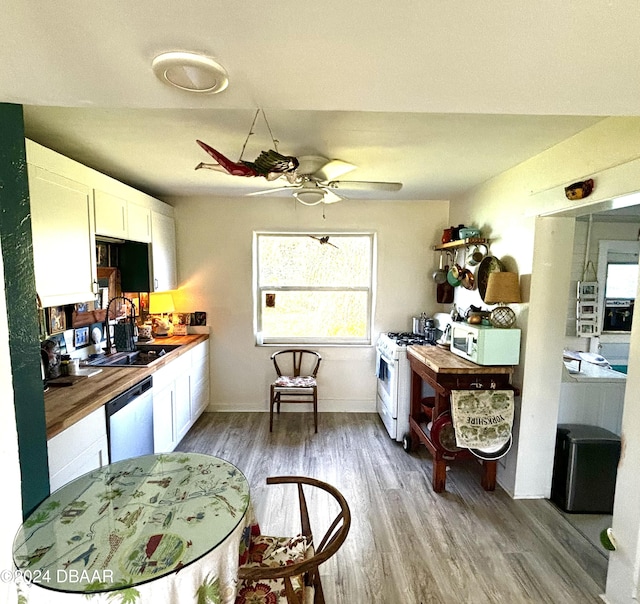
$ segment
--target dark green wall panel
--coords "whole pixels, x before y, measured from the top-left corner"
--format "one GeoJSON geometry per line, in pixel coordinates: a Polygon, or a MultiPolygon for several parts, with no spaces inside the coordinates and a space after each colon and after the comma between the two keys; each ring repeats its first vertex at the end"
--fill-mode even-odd
{"type": "Polygon", "coordinates": [[[34,273],[28,183],[22,105],[0,104],[0,131],[2,135],[0,146],[0,237],[4,267],[10,352],[22,482],[23,511],[26,515],[49,494],[48,466],[46,442],[46,429],[40,365],[39,336],[34,273]]]}

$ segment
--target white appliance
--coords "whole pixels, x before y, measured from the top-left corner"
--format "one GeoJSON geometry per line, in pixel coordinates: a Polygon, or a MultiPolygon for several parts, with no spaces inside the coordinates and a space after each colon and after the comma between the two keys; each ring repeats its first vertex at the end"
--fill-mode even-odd
{"type": "Polygon", "coordinates": [[[453,322],[451,330],[451,341],[450,348],[451,352],[477,364],[486,366],[497,365],[515,365],[519,364],[521,330],[512,328],[497,328],[479,325],[472,325],[464,323],[453,322]]]}
{"type": "Polygon", "coordinates": [[[436,334],[429,338],[411,333],[388,332],[380,335],[376,344],[376,367],[377,385],[376,408],[391,438],[401,443],[404,435],[409,432],[410,394],[411,372],[407,355],[407,345],[435,345],[436,334]]]}
{"type": "Polygon", "coordinates": [[[105,406],[107,423],[107,433],[110,463],[133,457],[154,453],[153,430],[153,408],[152,377],[149,376],[108,402],[105,406]]]}

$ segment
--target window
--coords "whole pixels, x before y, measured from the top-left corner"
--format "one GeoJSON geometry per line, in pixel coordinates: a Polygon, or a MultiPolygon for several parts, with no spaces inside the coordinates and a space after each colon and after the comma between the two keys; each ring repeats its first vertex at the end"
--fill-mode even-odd
{"type": "Polygon", "coordinates": [[[371,233],[340,233],[311,235],[296,233],[254,233],[254,290],[255,326],[258,343],[271,344],[370,344],[373,301],[373,287],[375,259],[375,235],[371,233]]]}
{"type": "Polygon", "coordinates": [[[610,299],[610,298],[635,299],[638,283],[638,263],[607,263],[605,298],[610,299]]]}

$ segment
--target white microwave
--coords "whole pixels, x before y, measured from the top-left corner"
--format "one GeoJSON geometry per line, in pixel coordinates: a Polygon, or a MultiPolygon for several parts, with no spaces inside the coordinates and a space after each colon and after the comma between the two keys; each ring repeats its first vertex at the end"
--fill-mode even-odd
{"type": "Polygon", "coordinates": [[[496,328],[489,326],[474,325],[453,322],[451,326],[451,336],[450,351],[455,354],[479,365],[515,365],[519,364],[521,330],[512,328],[496,328]]]}

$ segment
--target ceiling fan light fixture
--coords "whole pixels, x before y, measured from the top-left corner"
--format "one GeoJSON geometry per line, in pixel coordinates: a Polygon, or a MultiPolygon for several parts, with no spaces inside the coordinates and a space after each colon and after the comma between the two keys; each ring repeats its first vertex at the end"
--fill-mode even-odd
{"type": "Polygon", "coordinates": [[[299,191],[294,191],[293,195],[296,199],[296,200],[305,205],[311,206],[316,205],[323,202],[324,198],[324,192],[321,190],[303,190],[299,191]]]}
{"type": "Polygon", "coordinates": [[[221,92],[228,87],[228,74],[224,68],[210,57],[198,53],[179,51],[172,51],[163,53],[155,57],[152,63],[152,69],[157,77],[165,84],[190,92],[215,94],[221,92]]]}

